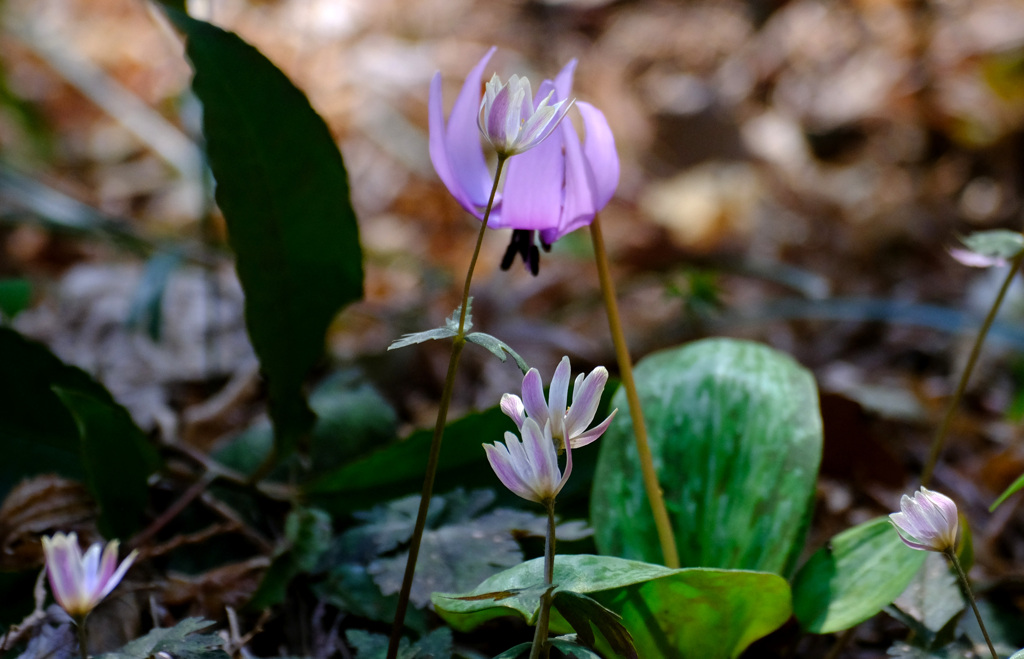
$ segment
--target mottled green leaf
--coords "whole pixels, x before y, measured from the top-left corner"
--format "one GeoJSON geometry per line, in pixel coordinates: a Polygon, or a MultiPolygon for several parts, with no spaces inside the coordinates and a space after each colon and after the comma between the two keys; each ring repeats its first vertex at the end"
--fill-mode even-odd
{"type": "Polygon", "coordinates": [[[828,545],[818,551],[800,568],[793,581],[793,607],[795,615],[805,630],[815,633],[829,633],[847,629],[873,616],[898,597],[910,583],[924,563],[926,552],[911,549],[902,542],[887,517],[881,517],[849,529],[832,538],[828,545]]]}
{"type": "MultiPolygon", "coordinates": [[[[650,355],[637,364],[635,376],[650,438],[651,449],[676,538],[681,565],[759,570],[788,574],[802,549],[822,450],[822,429],[817,392],[811,373],[787,356],[761,344],[729,339],[710,339],[650,355]]],[[[625,391],[620,389],[612,403],[620,411],[602,440],[591,500],[591,519],[600,553],[648,561],[661,561],[661,551],[642,480],[625,391]]]]}
{"type": "MultiPolygon", "coordinates": [[[[651,564],[604,556],[580,555],[558,555],[555,560],[554,582],[560,589],[585,594],[622,617],[622,622],[632,635],[639,657],[725,659],[737,658],[749,644],[775,630],[789,618],[791,612],[789,586],[780,576],[769,573],[699,568],[674,570],[651,564]]],[[[543,581],[543,559],[533,559],[487,579],[472,591],[462,594],[435,593],[432,600],[439,615],[457,631],[468,631],[491,619],[509,616],[518,617],[530,624],[535,624],[543,581]]],[[[552,612],[551,627],[552,633],[566,633],[572,629],[556,609],[552,612]]],[[[598,649],[606,654],[611,649],[599,641],[598,649]]]]}
{"type": "Polygon", "coordinates": [[[130,642],[118,650],[101,655],[96,659],[149,659],[160,654],[165,654],[178,659],[226,659],[227,655],[223,649],[223,639],[215,634],[202,635],[194,633],[207,628],[215,623],[197,618],[186,618],[173,627],[153,629],[145,635],[130,642]]]}
{"type": "Polygon", "coordinates": [[[277,458],[284,457],[306,441],[315,421],[303,392],[304,379],[323,354],[326,329],[341,308],[362,296],[363,270],[356,219],[351,206],[346,169],[329,129],[301,91],[260,52],[235,35],[171,9],[165,9],[172,22],[186,35],[186,54],[196,74],[191,86],[203,105],[203,128],[209,162],[217,183],[216,198],[228,225],[229,241],[237,257],[237,269],[245,294],[247,328],[268,384],[271,417],[275,425],[277,458]]]}

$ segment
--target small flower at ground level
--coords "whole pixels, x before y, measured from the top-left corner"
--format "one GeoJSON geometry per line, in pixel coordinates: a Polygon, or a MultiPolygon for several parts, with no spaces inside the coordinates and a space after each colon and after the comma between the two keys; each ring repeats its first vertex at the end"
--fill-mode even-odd
{"type": "Polygon", "coordinates": [[[913,497],[903,495],[900,502],[901,512],[889,514],[890,519],[905,544],[914,549],[942,552],[955,548],[958,525],[958,518],[956,505],[951,499],[940,493],[922,487],[913,497]]]}
{"type": "Polygon", "coordinates": [[[522,498],[540,503],[552,501],[567,481],[572,469],[571,447],[566,444],[566,463],[564,475],[559,470],[555,441],[552,437],[550,422],[542,428],[532,419],[526,419],[521,427],[522,441],[512,432],[505,432],[505,444],[498,442],[483,445],[489,463],[501,482],[511,491],[522,498]]]}
{"type": "MultiPolygon", "coordinates": [[[[583,144],[570,121],[561,121],[548,137],[529,150],[509,159],[504,185],[496,198],[488,226],[495,229],[510,228],[514,230],[512,242],[501,266],[508,269],[518,253],[536,275],[539,265],[539,251],[536,246],[536,233],[540,232],[540,243],[545,249],[567,233],[591,223],[596,213],[609,202],[618,184],[620,169],[613,134],[603,114],[591,104],[576,102],[586,135],[583,144]]],[[[469,212],[482,220],[494,176],[487,164],[479,134],[482,121],[480,82],[484,70],[495,49],[491,48],[470,72],[446,123],[444,116],[439,72],[432,80],[429,101],[430,157],[439,176],[453,197],[469,212]]],[[[548,110],[572,97],[572,78],[577,64],[574,59],[566,65],[555,79],[542,81],[532,107],[547,103],[548,110]]],[[[488,116],[494,116],[493,104],[488,116]]]]}
{"type": "Polygon", "coordinates": [[[496,73],[486,85],[478,116],[478,127],[483,135],[491,144],[499,156],[508,157],[528,151],[549,136],[562,119],[574,101],[561,100],[551,105],[554,89],[535,105],[531,87],[528,78],[512,75],[504,85],[496,73]]]}
{"type": "Polygon", "coordinates": [[[555,371],[549,390],[549,397],[545,401],[541,377],[536,369],[531,369],[524,377],[522,387],[522,398],[513,394],[504,394],[501,400],[501,409],[522,430],[526,421],[533,419],[538,426],[549,424],[551,435],[559,447],[563,440],[573,448],[579,448],[596,440],[606,431],[617,411],[613,411],[608,417],[595,427],[588,429],[597,411],[603,391],[608,379],[608,371],[603,367],[598,367],[585,377],[581,372],[575,380],[572,403],[568,407],[568,387],[571,374],[569,357],[563,357],[555,371]]]}
{"type": "Polygon", "coordinates": [[[134,551],[118,565],[118,540],[110,541],[104,549],[102,543],[94,543],[83,556],[75,533],[66,534],[58,533],[53,536],[42,538],[48,576],[53,595],[59,605],[76,621],[82,621],[119,583],[133,562],[138,552],[134,551]]]}

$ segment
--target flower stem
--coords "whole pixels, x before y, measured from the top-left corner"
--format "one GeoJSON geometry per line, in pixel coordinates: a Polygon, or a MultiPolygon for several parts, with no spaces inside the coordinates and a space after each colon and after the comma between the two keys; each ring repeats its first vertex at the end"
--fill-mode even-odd
{"type": "Polygon", "coordinates": [[[80,620],[75,620],[79,649],[80,659],[88,659],[87,644],[87,631],[85,623],[87,616],[83,616],[80,620]]]}
{"type": "Polygon", "coordinates": [[[1014,278],[1024,261],[1024,251],[1012,260],[1011,266],[1001,287],[979,330],[956,390],[946,410],[945,415],[936,433],[925,465],[922,472],[921,485],[928,486],[939,457],[943,449],[951,422],[960,402],[981,351],[983,344],[1014,278]]]}
{"type": "Polygon", "coordinates": [[[456,373],[460,356],[465,344],[465,328],[470,288],[473,274],[479,255],[504,164],[507,158],[499,157],[492,187],[467,274],[463,292],[458,332],[453,341],[448,369],[442,393],[428,458],[416,521],[411,539],[408,557],[389,641],[387,659],[396,659],[403,630],[419,551],[433,489],[448,410],[453,394],[456,373]]]}
{"type": "Polygon", "coordinates": [[[976,617],[993,659],[999,659],[998,655],[989,636],[981,615],[977,607],[975,598],[969,584],[967,577],[962,568],[956,555],[955,549],[949,548],[944,552],[952,563],[958,576],[964,592],[970,603],[976,617]]]}
{"type": "Polygon", "coordinates": [[[547,644],[547,640],[552,599],[552,593],[555,547],[555,532],[554,499],[549,499],[545,504],[548,515],[548,522],[546,534],[544,568],[544,584],[546,588],[540,599],[540,609],[531,652],[530,659],[539,659],[547,644]]]}
{"type": "Polygon", "coordinates": [[[611,277],[609,263],[598,216],[595,216],[590,228],[601,287],[617,359],[622,384],[626,392],[646,492],[653,515],[665,565],[670,568],[679,568],[679,560],[675,539],[661,489],[654,466],[644,418],[632,371],[632,365],[619,314],[614,286],[611,277]]]}

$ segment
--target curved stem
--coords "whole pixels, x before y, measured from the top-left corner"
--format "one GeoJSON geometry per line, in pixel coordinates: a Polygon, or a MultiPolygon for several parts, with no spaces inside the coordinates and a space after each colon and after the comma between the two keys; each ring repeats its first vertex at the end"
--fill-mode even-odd
{"type": "Polygon", "coordinates": [[[590,228],[602,292],[614,345],[622,384],[626,392],[645,489],[654,519],[665,565],[670,568],[679,568],[679,561],[675,538],[653,462],[644,418],[632,371],[632,364],[625,338],[619,313],[606,250],[598,216],[595,216],[590,228]]]}
{"type": "Polygon", "coordinates": [[[1013,259],[1011,266],[1001,287],[979,330],[956,390],[946,410],[945,415],[936,433],[925,465],[922,472],[921,485],[928,486],[939,457],[943,449],[951,422],[960,402],[981,351],[984,342],[989,330],[995,319],[1007,292],[1014,278],[1024,261],[1024,251],[1013,259]]]}
{"type": "Polygon", "coordinates": [[[952,563],[957,573],[964,592],[970,603],[976,617],[993,659],[999,659],[998,655],[993,645],[976,604],[976,601],[966,576],[959,562],[954,549],[950,548],[944,552],[952,563]]]}
{"type": "Polygon", "coordinates": [[[506,158],[499,157],[494,180],[467,274],[463,292],[458,332],[454,339],[447,373],[440,401],[426,468],[417,517],[410,543],[409,553],[389,641],[387,659],[396,659],[403,630],[419,551],[424,530],[438,464],[442,440],[449,406],[452,399],[456,372],[460,356],[465,344],[465,327],[472,277],[479,255],[501,175],[506,158]]]}
{"type": "Polygon", "coordinates": [[[547,645],[547,640],[550,616],[550,610],[552,603],[552,593],[555,547],[555,531],[554,500],[552,499],[544,503],[548,514],[548,522],[546,534],[544,570],[544,583],[546,589],[540,600],[540,609],[531,652],[530,659],[539,659],[544,649],[547,645]]]}

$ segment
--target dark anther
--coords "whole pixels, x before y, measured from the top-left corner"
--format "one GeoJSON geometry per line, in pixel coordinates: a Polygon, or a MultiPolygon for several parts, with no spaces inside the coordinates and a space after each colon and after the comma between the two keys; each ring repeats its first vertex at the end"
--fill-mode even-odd
{"type": "MultiPolygon", "coordinates": [[[[523,261],[534,276],[538,275],[540,253],[534,242],[534,232],[530,230],[513,230],[512,237],[501,262],[501,270],[508,270],[518,254],[523,261]]],[[[551,246],[542,244],[547,252],[551,246]]]]}

